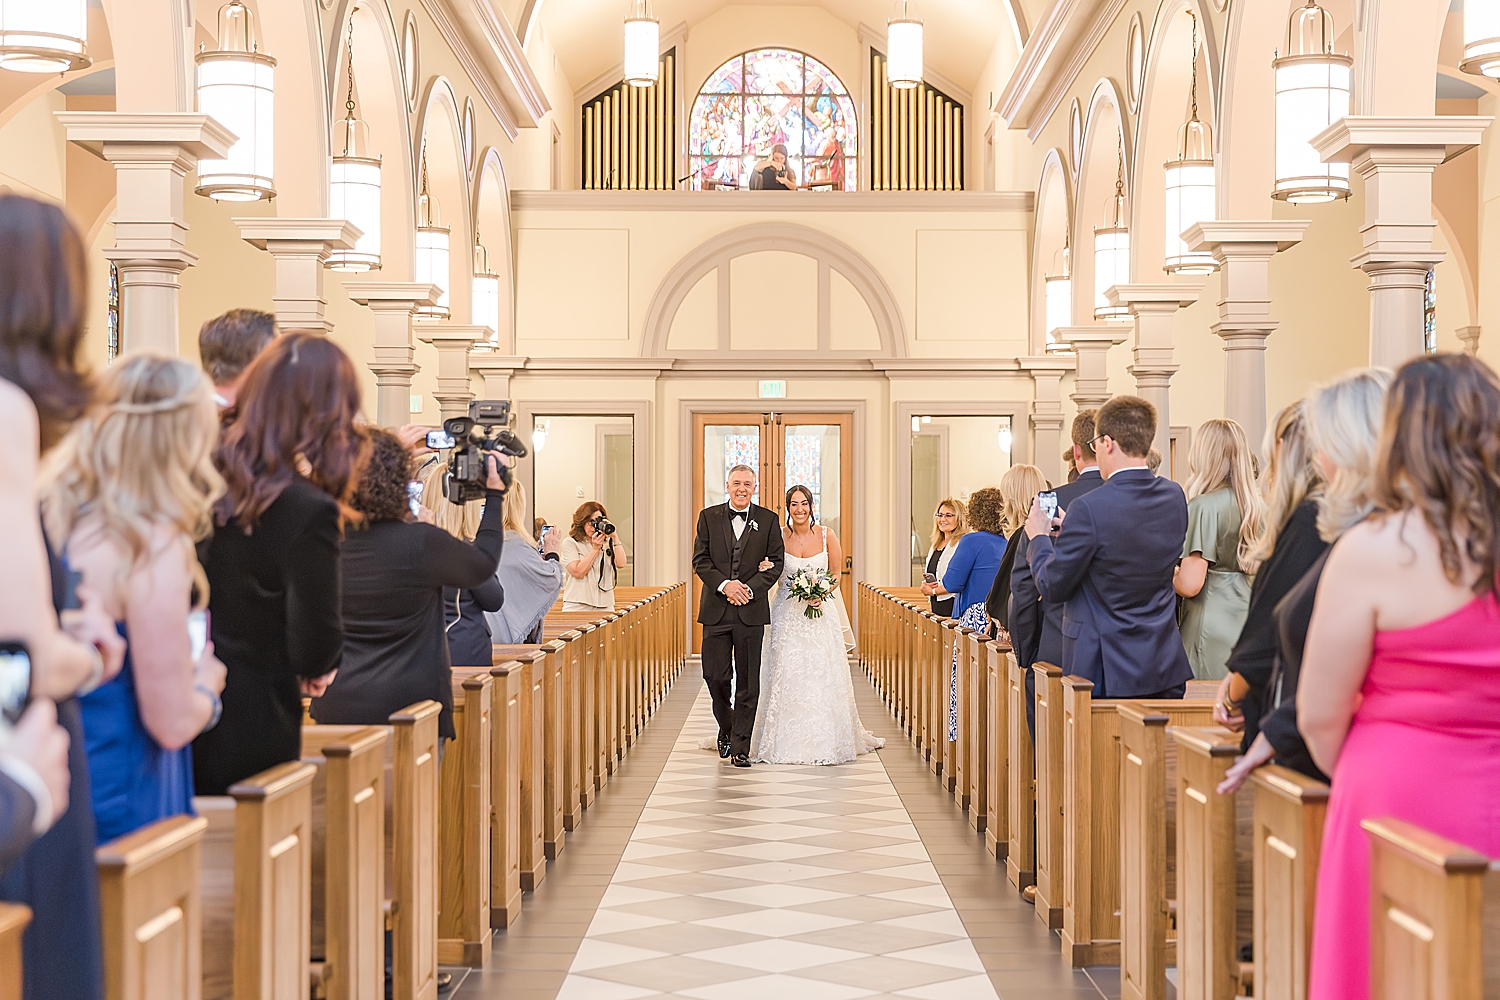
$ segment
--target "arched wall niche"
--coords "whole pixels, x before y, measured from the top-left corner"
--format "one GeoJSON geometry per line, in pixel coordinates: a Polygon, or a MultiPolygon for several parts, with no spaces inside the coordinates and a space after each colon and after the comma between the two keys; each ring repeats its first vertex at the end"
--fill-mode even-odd
{"type": "Polygon", "coordinates": [[[1094,262],[1093,251],[1094,229],[1111,221],[1120,160],[1122,155],[1127,221],[1130,217],[1132,200],[1133,153],[1124,112],[1124,97],[1113,80],[1103,79],[1096,84],[1089,101],[1085,118],[1083,154],[1078,171],[1078,186],[1072,216],[1073,323],[1079,325],[1094,324],[1094,262]]]}
{"type": "Polygon", "coordinates": [[[821,231],[790,223],[768,222],[741,227],[711,238],[683,257],[666,275],[652,298],[645,319],[641,356],[649,358],[735,357],[739,358],[784,357],[786,352],[733,348],[730,328],[731,306],[729,299],[733,263],[737,260],[765,254],[788,254],[811,259],[816,264],[818,288],[817,346],[806,353],[822,358],[906,357],[906,329],[893,294],[874,267],[853,248],[821,231]],[[702,349],[674,349],[669,343],[679,311],[691,294],[715,293],[717,309],[706,310],[716,325],[715,346],[702,349]],[[879,348],[845,349],[833,346],[837,336],[832,329],[832,301],[846,285],[868,311],[879,348]]]}
{"type": "Polygon", "coordinates": [[[1041,355],[1046,349],[1046,303],[1045,276],[1061,269],[1062,251],[1069,238],[1073,208],[1071,200],[1072,190],[1062,150],[1055,147],[1048,150],[1044,157],[1037,192],[1029,306],[1030,350],[1033,355],[1041,355]]]}
{"type": "Polygon", "coordinates": [[[497,333],[497,350],[512,355],[515,351],[515,273],[508,186],[500,153],[495,147],[486,147],[480,154],[474,189],[473,215],[479,239],[487,250],[490,269],[500,278],[500,319],[502,327],[497,333]]]}
{"type": "MultiPolygon", "coordinates": [[[[257,0],[261,46],[276,59],[274,107],[274,164],[278,216],[324,219],[329,212],[328,168],[331,130],[329,102],[308,97],[325,94],[329,75],[324,59],[317,0],[257,0]]],[[[207,21],[211,32],[215,29],[219,0],[205,0],[215,19],[207,21]]]]}
{"type": "Polygon", "coordinates": [[[438,199],[442,223],[449,227],[449,297],[450,323],[468,324],[471,310],[473,228],[467,170],[464,163],[460,119],[461,110],[453,89],[445,77],[438,76],[429,81],[419,104],[417,174],[413,179],[414,191],[419,194],[421,188],[422,152],[425,148],[429,192],[438,199]]]}

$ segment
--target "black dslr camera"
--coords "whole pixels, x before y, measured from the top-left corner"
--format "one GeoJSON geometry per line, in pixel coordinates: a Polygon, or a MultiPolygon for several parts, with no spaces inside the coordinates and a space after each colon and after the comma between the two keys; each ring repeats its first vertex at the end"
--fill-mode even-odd
{"type": "Polygon", "coordinates": [[[596,514],[590,522],[593,527],[600,535],[607,536],[615,534],[616,530],[616,526],[607,520],[603,514],[596,514]]]}
{"type": "MultiPolygon", "coordinates": [[[[461,504],[485,498],[487,478],[486,453],[493,453],[518,458],[528,455],[527,449],[511,428],[513,421],[510,402],[506,400],[479,400],[470,402],[468,416],[447,419],[442,430],[453,439],[453,447],[445,479],[445,496],[451,503],[461,504]]],[[[501,462],[498,473],[508,489],[513,481],[510,470],[501,462]]]]}

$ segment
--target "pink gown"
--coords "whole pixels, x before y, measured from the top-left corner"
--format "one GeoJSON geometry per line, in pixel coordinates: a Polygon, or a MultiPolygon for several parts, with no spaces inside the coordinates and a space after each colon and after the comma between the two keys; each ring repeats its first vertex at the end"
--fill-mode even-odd
{"type": "Polygon", "coordinates": [[[1317,885],[1309,1000],[1365,1000],[1369,994],[1369,846],[1360,820],[1394,816],[1493,857],[1500,857],[1500,603],[1493,592],[1440,619],[1407,629],[1377,632],[1360,703],[1334,772],[1317,885]]]}

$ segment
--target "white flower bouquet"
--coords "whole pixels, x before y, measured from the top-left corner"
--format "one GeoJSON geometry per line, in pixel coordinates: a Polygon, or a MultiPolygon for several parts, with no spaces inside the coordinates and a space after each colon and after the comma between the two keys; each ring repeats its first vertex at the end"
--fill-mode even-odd
{"type": "Polygon", "coordinates": [[[820,618],[823,613],[821,606],[813,606],[812,601],[821,602],[835,593],[839,583],[833,574],[825,570],[802,569],[795,572],[787,581],[787,592],[789,596],[808,604],[803,613],[810,619],[820,618]]]}

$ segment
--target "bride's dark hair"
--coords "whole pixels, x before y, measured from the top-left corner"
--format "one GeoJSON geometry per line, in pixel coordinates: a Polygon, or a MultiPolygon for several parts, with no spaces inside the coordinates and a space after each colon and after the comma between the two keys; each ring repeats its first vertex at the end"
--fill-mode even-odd
{"type": "Polygon", "coordinates": [[[816,524],[817,520],[814,497],[809,488],[802,485],[794,485],[786,491],[787,519],[788,526],[791,526],[790,504],[794,495],[801,493],[806,499],[809,507],[811,523],[816,524]]]}

